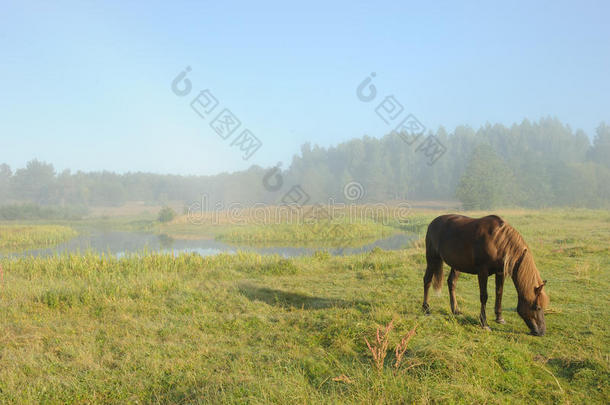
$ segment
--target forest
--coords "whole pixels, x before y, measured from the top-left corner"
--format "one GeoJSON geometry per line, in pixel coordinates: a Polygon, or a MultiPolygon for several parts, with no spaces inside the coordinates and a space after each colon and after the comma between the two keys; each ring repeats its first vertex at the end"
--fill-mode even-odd
{"type": "Polygon", "coordinates": [[[610,126],[601,122],[591,140],[582,130],[575,131],[555,118],[545,118],[535,122],[525,120],[509,127],[499,124],[488,124],[477,130],[467,126],[460,126],[449,132],[442,127],[426,136],[434,136],[445,151],[432,162],[416,145],[405,141],[404,134],[391,133],[379,138],[364,136],[328,148],[304,144],[287,167],[279,167],[284,188],[274,191],[264,186],[263,180],[271,169],[254,165],[245,171],[207,176],[189,176],[135,172],[119,174],[111,172],[56,171],[52,164],[36,160],[29,161],[25,167],[14,170],[6,164],[0,164],[0,215],[27,203],[31,210],[50,210],[54,207],[74,207],[79,212],[90,206],[119,206],[128,201],[163,203],[179,201],[187,205],[206,196],[212,201],[226,206],[238,202],[245,205],[259,203],[278,204],[290,185],[300,185],[308,194],[311,202],[351,202],[344,194],[344,186],[350,182],[358,182],[364,190],[357,203],[370,203],[398,200],[418,201],[427,200],[460,201],[465,209],[488,209],[504,207],[520,207],[541,208],[553,206],[604,208],[610,204],[610,126]]]}

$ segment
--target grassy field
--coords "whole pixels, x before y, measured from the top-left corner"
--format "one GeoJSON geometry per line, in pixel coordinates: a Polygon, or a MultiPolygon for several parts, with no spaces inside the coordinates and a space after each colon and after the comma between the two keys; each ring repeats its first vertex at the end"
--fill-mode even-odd
{"type": "Polygon", "coordinates": [[[4,225],[0,224],[0,251],[17,251],[30,248],[53,246],[77,236],[77,232],[70,227],[58,225],[4,225]]]}
{"type": "MultiPolygon", "coordinates": [[[[421,315],[422,283],[425,260],[421,241],[404,250],[389,252],[376,250],[368,254],[334,258],[325,253],[292,259],[252,254],[220,255],[214,257],[157,255],[119,259],[93,256],[0,260],[4,272],[0,287],[0,402],[17,403],[113,402],[168,403],[348,403],[445,402],[468,403],[608,403],[610,399],[610,338],[608,309],[610,302],[610,213],[584,210],[500,212],[523,234],[533,252],[552,301],[546,317],[547,335],[541,338],[527,335],[528,329],[515,311],[517,296],[509,280],[503,297],[505,325],[491,324],[493,332],[486,332],[478,326],[478,290],[476,278],[464,274],[457,284],[458,299],[464,315],[451,316],[446,289],[431,298],[432,315],[421,315]],[[383,369],[376,370],[364,338],[373,342],[377,326],[395,320],[383,369]],[[395,369],[394,345],[417,324],[416,333],[409,344],[400,367],[395,369]]],[[[419,219],[436,215],[427,211],[419,219]]],[[[490,299],[488,313],[494,309],[490,299]]]]}
{"type": "Polygon", "coordinates": [[[286,244],[290,245],[296,243],[301,244],[315,242],[319,245],[323,245],[327,243],[331,246],[335,243],[349,245],[351,241],[359,243],[363,240],[374,240],[389,236],[399,231],[397,230],[374,222],[360,223],[330,222],[300,225],[292,224],[279,224],[271,226],[265,225],[250,225],[233,227],[217,235],[216,240],[235,243],[258,244],[263,243],[286,244]]]}
{"type": "Polygon", "coordinates": [[[81,227],[104,227],[116,230],[153,233],[167,236],[177,239],[214,239],[225,242],[243,245],[267,245],[282,246],[298,244],[302,246],[310,245],[323,246],[357,246],[383,238],[404,230],[411,230],[414,218],[421,219],[421,215],[414,215],[406,208],[389,205],[364,205],[329,209],[324,206],[293,208],[286,206],[273,206],[227,211],[186,214],[180,215],[169,222],[163,223],[148,215],[109,217],[90,219],[81,222],[81,227]],[[397,220],[408,217],[411,222],[407,225],[406,221],[397,220]]]}
{"type": "Polygon", "coordinates": [[[255,245],[269,244],[280,245],[308,244],[314,242],[319,246],[343,246],[359,244],[389,236],[401,230],[402,223],[397,219],[409,217],[410,210],[402,207],[387,205],[368,205],[332,208],[320,205],[295,208],[284,206],[272,206],[217,212],[194,213],[190,215],[182,215],[167,223],[159,223],[155,221],[134,221],[126,224],[135,230],[139,229],[170,236],[176,239],[186,239],[209,238],[231,243],[255,245]]]}

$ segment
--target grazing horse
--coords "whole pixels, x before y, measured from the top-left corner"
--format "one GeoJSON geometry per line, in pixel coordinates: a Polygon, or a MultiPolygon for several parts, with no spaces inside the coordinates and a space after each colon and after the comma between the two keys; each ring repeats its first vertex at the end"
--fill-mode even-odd
{"type": "Polygon", "coordinates": [[[496,290],[495,308],[496,322],[503,323],[501,303],[504,280],[506,276],[511,276],[518,294],[518,312],[525,322],[533,335],[542,336],[546,330],[544,310],[549,300],[543,289],[546,282],[542,280],[534,262],[533,257],[522,237],[512,226],[496,215],[492,215],[477,219],[459,215],[443,215],[434,219],[428,227],[426,237],[426,256],[427,266],[424,278],[424,293],[423,310],[429,314],[428,295],[429,288],[432,283],[436,291],[440,290],[443,276],[443,261],[452,269],[447,280],[449,290],[451,310],[455,314],[459,314],[455,291],[457,279],[460,273],[476,274],[478,277],[481,307],[479,319],[483,328],[490,330],[487,322],[485,308],[487,300],[487,278],[494,273],[496,290]]]}

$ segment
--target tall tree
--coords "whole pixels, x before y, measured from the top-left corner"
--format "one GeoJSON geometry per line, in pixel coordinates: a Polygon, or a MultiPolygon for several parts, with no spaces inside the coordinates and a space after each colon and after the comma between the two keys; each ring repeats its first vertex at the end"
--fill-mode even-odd
{"type": "Polygon", "coordinates": [[[606,125],[605,123],[601,123],[598,127],[596,131],[596,135],[594,139],[593,144],[589,152],[589,157],[592,161],[610,168],[610,126],[606,125]]]}
{"type": "Polygon", "coordinates": [[[41,162],[37,160],[33,160],[27,163],[26,168],[18,169],[12,179],[14,194],[16,198],[29,201],[40,204],[47,204],[53,202],[56,196],[54,195],[55,189],[55,171],[52,164],[41,162]]]}
{"type": "Polygon", "coordinates": [[[457,198],[462,202],[464,208],[471,209],[489,209],[513,204],[516,199],[517,189],[513,175],[510,169],[502,159],[495,152],[492,147],[486,144],[482,144],[475,149],[457,188],[456,193],[457,198]]]}

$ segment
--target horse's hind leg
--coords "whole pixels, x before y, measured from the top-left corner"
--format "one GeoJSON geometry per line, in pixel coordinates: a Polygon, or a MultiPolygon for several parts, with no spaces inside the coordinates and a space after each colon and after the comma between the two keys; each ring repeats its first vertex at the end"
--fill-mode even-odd
{"type": "Polygon", "coordinates": [[[478,278],[480,293],[481,308],[480,317],[481,326],[487,330],[492,330],[487,323],[486,316],[486,312],[485,308],[488,296],[487,291],[487,286],[488,272],[486,268],[484,268],[479,270],[478,274],[478,278]]]}
{"type": "Polygon", "coordinates": [[[462,313],[459,311],[456,296],[456,288],[457,280],[459,275],[459,271],[457,271],[452,267],[447,281],[448,285],[450,300],[451,309],[453,314],[458,315],[462,313]]]}
{"type": "Polygon", "coordinates": [[[430,308],[428,302],[428,296],[430,285],[431,285],[433,276],[433,272],[429,271],[429,267],[427,267],[426,272],[424,276],[424,294],[423,303],[422,307],[425,314],[430,314],[430,308]]]}
{"type": "Polygon", "coordinates": [[[504,272],[497,272],[495,278],[496,293],[495,304],[495,308],[496,322],[503,324],[506,323],[502,316],[502,304],[501,304],[503,292],[504,276],[504,272]]]}
{"type": "Polygon", "coordinates": [[[424,296],[423,303],[422,307],[425,314],[430,314],[430,308],[428,302],[428,297],[429,289],[432,283],[435,274],[438,274],[439,270],[442,272],[442,260],[439,255],[439,257],[432,257],[427,255],[427,266],[425,274],[423,279],[424,283],[424,296]]]}

